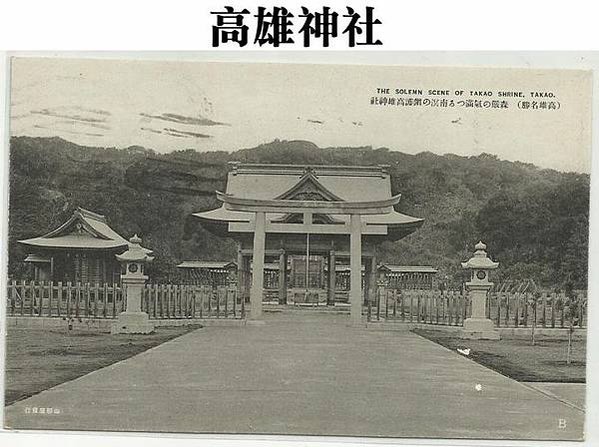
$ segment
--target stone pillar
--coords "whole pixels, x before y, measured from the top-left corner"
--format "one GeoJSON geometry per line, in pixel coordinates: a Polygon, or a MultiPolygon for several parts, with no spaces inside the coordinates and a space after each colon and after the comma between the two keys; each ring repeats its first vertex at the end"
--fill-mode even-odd
{"type": "Polygon", "coordinates": [[[361,216],[353,213],[350,217],[350,302],[351,306],[350,315],[351,325],[361,325],[361,320],[362,307],[361,286],[362,279],[361,270],[362,258],[361,235],[361,216]]]}
{"type": "Polygon", "coordinates": [[[279,258],[279,304],[287,304],[287,277],[286,273],[287,258],[285,250],[281,248],[279,258]]]}
{"type": "Polygon", "coordinates": [[[262,313],[263,288],[264,274],[265,240],[266,236],[265,231],[265,212],[256,212],[255,219],[255,226],[253,246],[252,284],[250,294],[250,301],[251,305],[250,312],[250,319],[255,320],[261,319],[262,313]]]}
{"type": "Polygon", "coordinates": [[[472,312],[470,317],[465,320],[463,326],[463,331],[462,335],[464,338],[479,339],[500,339],[499,332],[495,329],[494,324],[487,316],[486,307],[486,300],[488,291],[492,287],[492,283],[486,284],[474,284],[468,281],[466,288],[470,296],[472,312]]]}
{"type": "Polygon", "coordinates": [[[124,287],[126,294],[126,313],[142,313],[141,308],[141,302],[143,290],[145,284],[146,278],[127,278],[123,277],[121,282],[124,287]]]}
{"type": "Polygon", "coordinates": [[[336,261],[335,250],[331,249],[329,253],[329,280],[327,302],[328,305],[332,306],[335,304],[336,282],[336,268],[335,270],[336,261]]]}
{"type": "Polygon", "coordinates": [[[238,243],[237,252],[237,295],[240,301],[239,302],[241,305],[241,300],[245,299],[245,290],[244,286],[245,282],[245,273],[244,269],[245,269],[244,259],[241,246],[241,243],[238,243]]]}

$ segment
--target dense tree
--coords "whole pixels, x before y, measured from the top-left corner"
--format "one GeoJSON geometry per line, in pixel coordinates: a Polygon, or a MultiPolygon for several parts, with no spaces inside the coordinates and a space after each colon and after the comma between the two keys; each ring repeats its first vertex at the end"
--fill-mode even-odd
{"type": "Polygon", "coordinates": [[[167,281],[176,277],[176,263],[184,259],[235,259],[235,246],[230,239],[216,237],[204,230],[191,213],[219,206],[213,191],[225,189],[228,161],[270,163],[360,165],[388,164],[393,192],[402,194],[399,211],[426,219],[423,227],[411,236],[395,243],[387,242],[379,247],[378,260],[408,264],[430,264],[440,269],[440,274],[456,282],[463,278],[459,262],[470,256],[477,241],[481,239],[487,243],[492,257],[500,262],[499,279],[531,280],[547,286],[585,288],[587,278],[589,175],[561,173],[551,170],[541,170],[532,165],[499,160],[495,155],[483,154],[476,157],[442,156],[427,152],[411,155],[383,148],[359,147],[320,148],[308,141],[277,141],[232,153],[183,150],[161,155],[137,146],[124,149],[82,147],[59,138],[11,138],[10,168],[9,273],[18,276],[22,274],[24,252],[15,241],[49,231],[67,219],[75,207],[82,206],[106,215],[115,229],[125,236],[137,233],[156,251],[157,259],[151,270],[156,279],[167,281]]]}

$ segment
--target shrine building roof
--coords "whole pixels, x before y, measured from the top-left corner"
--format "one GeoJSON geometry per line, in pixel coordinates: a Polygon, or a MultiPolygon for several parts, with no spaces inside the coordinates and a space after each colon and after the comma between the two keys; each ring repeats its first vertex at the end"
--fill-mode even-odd
{"type": "MultiPolygon", "coordinates": [[[[231,168],[227,179],[226,194],[234,198],[265,200],[310,200],[340,202],[378,202],[392,198],[391,179],[386,166],[342,166],[262,164],[245,164],[236,162],[231,164],[231,168]]],[[[385,214],[363,215],[361,220],[368,225],[387,225],[389,230],[395,230],[396,238],[409,234],[422,225],[424,220],[394,211],[385,214]]],[[[234,222],[250,222],[253,212],[227,210],[224,204],[221,207],[193,214],[207,224],[224,224],[234,222]]],[[[288,216],[283,213],[267,213],[267,220],[273,222],[284,220],[288,216]]],[[[339,223],[349,222],[349,215],[341,215],[330,216],[339,223]]]]}
{"type": "Polygon", "coordinates": [[[72,215],[67,221],[57,228],[44,235],[30,239],[20,240],[19,243],[30,247],[53,249],[89,249],[110,250],[123,248],[124,249],[128,247],[129,242],[111,228],[108,224],[104,216],[82,208],[77,208],[72,215]]]}

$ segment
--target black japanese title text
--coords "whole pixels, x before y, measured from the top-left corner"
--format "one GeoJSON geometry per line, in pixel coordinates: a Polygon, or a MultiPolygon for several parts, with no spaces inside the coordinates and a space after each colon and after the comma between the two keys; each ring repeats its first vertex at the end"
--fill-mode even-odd
{"type": "Polygon", "coordinates": [[[365,11],[357,11],[354,7],[347,6],[340,12],[326,6],[319,10],[313,11],[303,6],[297,11],[292,12],[285,7],[275,7],[268,9],[264,7],[258,7],[254,14],[247,9],[236,9],[231,6],[225,6],[223,11],[210,12],[215,16],[215,24],[212,28],[212,47],[218,47],[223,45],[236,44],[241,47],[251,44],[261,46],[268,45],[274,47],[285,45],[301,44],[305,47],[316,46],[329,47],[333,39],[344,39],[349,47],[353,47],[365,45],[383,45],[382,41],[374,37],[375,25],[381,25],[382,21],[374,17],[374,7],[365,7],[365,11]]]}

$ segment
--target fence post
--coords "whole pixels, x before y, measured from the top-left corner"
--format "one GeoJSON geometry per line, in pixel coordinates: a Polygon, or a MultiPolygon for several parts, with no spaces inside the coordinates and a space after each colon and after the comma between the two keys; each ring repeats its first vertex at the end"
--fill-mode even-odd
{"type": "Polygon", "coordinates": [[[41,281],[39,284],[39,303],[38,316],[41,317],[42,315],[43,310],[44,292],[45,286],[45,282],[41,281]]]}
{"type": "Polygon", "coordinates": [[[11,315],[15,315],[16,309],[16,300],[15,296],[17,295],[16,286],[16,282],[15,280],[11,280],[10,287],[11,307],[11,315]]]}
{"type": "Polygon", "coordinates": [[[219,293],[218,286],[215,290],[214,288],[214,295],[216,298],[216,318],[220,318],[220,296],[221,294],[219,293]]]}
{"type": "Polygon", "coordinates": [[[70,281],[67,281],[66,286],[66,314],[67,318],[70,318],[72,313],[72,285],[70,281]]]}
{"type": "Polygon", "coordinates": [[[376,298],[376,317],[377,321],[380,320],[381,302],[382,300],[380,290],[378,290],[375,296],[376,298]]]}
{"type": "Polygon", "coordinates": [[[80,309],[81,289],[81,283],[76,281],[75,286],[75,295],[76,293],[75,300],[75,317],[79,319],[80,309]]]}
{"type": "Polygon", "coordinates": [[[564,328],[565,324],[565,317],[564,313],[565,303],[565,295],[562,293],[559,294],[560,312],[560,324],[561,328],[564,328]]]}
{"type": "Polygon", "coordinates": [[[48,304],[48,316],[51,317],[52,317],[52,308],[53,294],[54,282],[50,280],[49,285],[48,304]]]}
{"type": "Polygon", "coordinates": [[[447,291],[447,305],[448,321],[448,325],[453,325],[454,312],[453,309],[453,296],[454,292],[452,291],[447,291]]]}
{"type": "Polygon", "coordinates": [[[524,301],[523,304],[524,308],[523,309],[523,319],[524,319],[523,323],[524,327],[527,327],[528,325],[528,299],[529,293],[527,292],[523,294],[524,301]]]}
{"type": "Polygon", "coordinates": [[[90,288],[90,284],[88,283],[84,283],[84,299],[85,299],[84,303],[85,309],[84,308],[85,316],[89,318],[90,310],[90,293],[91,295],[90,288]]]}
{"type": "Polygon", "coordinates": [[[162,286],[160,285],[154,285],[154,286],[156,290],[157,310],[158,314],[162,318],[164,317],[164,313],[163,298],[162,286]]]}
{"type": "Polygon", "coordinates": [[[517,328],[519,325],[520,311],[520,305],[519,307],[520,301],[520,294],[521,293],[518,292],[514,293],[515,302],[514,317],[514,326],[517,328]]]}
{"type": "Polygon", "coordinates": [[[533,322],[532,324],[535,328],[537,325],[537,310],[539,306],[539,301],[535,295],[534,294],[532,295],[534,298],[534,306],[532,309],[532,314],[533,322]]]}
{"type": "Polygon", "coordinates": [[[462,325],[463,325],[467,318],[467,296],[461,293],[458,293],[458,295],[459,299],[462,304],[462,325]]]}
{"type": "Polygon", "coordinates": [[[21,281],[20,295],[21,299],[20,304],[20,315],[23,316],[25,311],[24,306],[26,291],[26,284],[24,280],[21,281]]]}
{"type": "Polygon", "coordinates": [[[506,311],[504,323],[507,328],[509,326],[510,310],[510,294],[506,292],[504,294],[506,301],[506,311]]]}
{"type": "Polygon", "coordinates": [[[554,292],[552,292],[550,296],[551,308],[551,327],[554,328],[555,328],[555,317],[556,293],[554,292]]]}
{"type": "Polygon", "coordinates": [[[113,283],[112,286],[112,298],[113,296],[112,303],[112,318],[116,318],[116,304],[118,296],[117,297],[119,288],[120,289],[117,284],[113,283]]]}
{"type": "Polygon", "coordinates": [[[108,295],[108,284],[105,282],[103,286],[103,294],[102,292],[103,298],[103,310],[102,312],[103,318],[107,318],[108,295]]]}
{"type": "Polygon", "coordinates": [[[440,291],[441,311],[441,320],[443,324],[447,324],[446,317],[446,300],[447,290],[442,290],[440,291]]]}
{"type": "Polygon", "coordinates": [[[35,281],[33,280],[29,282],[30,298],[30,316],[33,316],[34,312],[35,298],[35,281]]]}
{"type": "Polygon", "coordinates": [[[542,295],[542,326],[543,328],[546,327],[546,301],[547,295],[548,294],[544,293],[542,295]]]}
{"type": "Polygon", "coordinates": [[[175,302],[176,295],[175,297],[174,289],[172,284],[168,284],[170,285],[167,285],[167,318],[173,318],[174,316],[175,302]]]}
{"type": "Polygon", "coordinates": [[[405,321],[405,315],[404,296],[404,291],[399,289],[398,288],[398,292],[400,301],[400,310],[402,322],[405,321]]]}
{"type": "MultiPolygon", "coordinates": [[[[501,294],[499,293],[495,293],[497,294],[494,294],[495,301],[497,304],[497,308],[496,324],[497,328],[501,322],[501,294]]],[[[489,293],[489,301],[491,298],[491,293],[489,293]]]]}
{"type": "Polygon", "coordinates": [[[383,280],[379,280],[377,285],[381,296],[381,302],[385,302],[385,320],[389,320],[389,296],[387,293],[387,286],[383,280]]]}
{"type": "Polygon", "coordinates": [[[367,304],[367,322],[369,322],[371,321],[372,309],[372,298],[373,297],[369,296],[367,304]]]}
{"type": "Polygon", "coordinates": [[[94,285],[94,304],[93,311],[94,317],[97,317],[98,313],[99,290],[99,284],[96,282],[94,285]]]}

